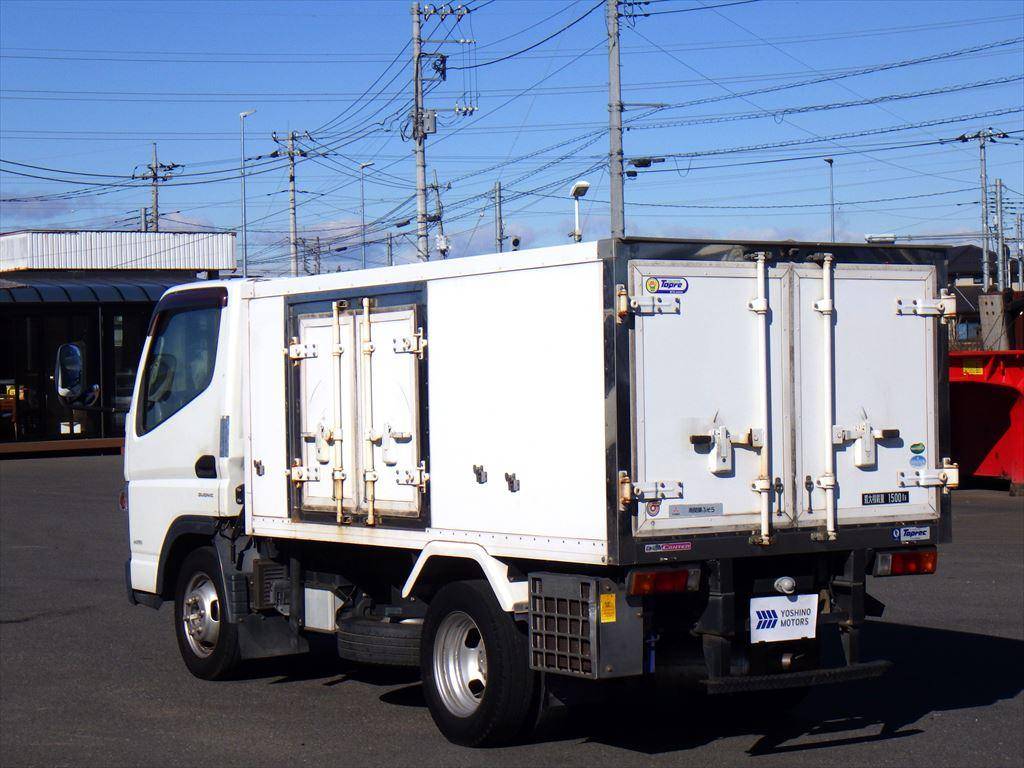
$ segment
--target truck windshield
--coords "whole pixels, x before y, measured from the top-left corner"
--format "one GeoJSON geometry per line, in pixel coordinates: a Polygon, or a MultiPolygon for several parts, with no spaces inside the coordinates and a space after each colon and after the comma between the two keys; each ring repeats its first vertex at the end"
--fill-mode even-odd
{"type": "Polygon", "coordinates": [[[170,418],[203,392],[212,380],[216,360],[221,308],[207,306],[162,312],[156,319],[143,374],[136,433],[141,435],[151,431],[170,418]]]}

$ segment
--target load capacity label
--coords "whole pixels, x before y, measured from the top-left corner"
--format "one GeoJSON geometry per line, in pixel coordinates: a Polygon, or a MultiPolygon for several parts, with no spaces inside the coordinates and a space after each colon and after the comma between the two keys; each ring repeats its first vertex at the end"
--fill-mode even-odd
{"type": "Polygon", "coordinates": [[[751,598],[750,604],[750,633],[751,643],[770,642],[814,638],[816,634],[818,596],[813,594],[751,598]]]}
{"type": "Polygon", "coordinates": [[[909,502],[909,491],[891,491],[885,492],[862,493],[862,506],[878,505],[903,504],[909,502]]]}

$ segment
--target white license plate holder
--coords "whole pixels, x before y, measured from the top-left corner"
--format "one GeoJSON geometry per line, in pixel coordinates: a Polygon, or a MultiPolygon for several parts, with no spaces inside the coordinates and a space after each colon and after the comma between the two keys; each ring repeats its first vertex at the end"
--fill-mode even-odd
{"type": "Polygon", "coordinates": [[[803,594],[752,598],[750,602],[750,640],[752,644],[816,638],[818,596],[814,594],[803,594]]]}

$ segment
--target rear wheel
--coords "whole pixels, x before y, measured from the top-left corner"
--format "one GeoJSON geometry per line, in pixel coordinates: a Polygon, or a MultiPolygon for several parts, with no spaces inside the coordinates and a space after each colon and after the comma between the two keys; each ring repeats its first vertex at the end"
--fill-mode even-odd
{"type": "Polygon", "coordinates": [[[175,595],[174,626],[180,652],[189,671],[198,678],[210,680],[224,678],[236,667],[240,659],[237,626],[227,622],[222,610],[224,603],[224,591],[219,564],[215,551],[210,547],[202,547],[191,552],[184,561],[180,570],[175,595]]]}
{"type": "Polygon", "coordinates": [[[540,690],[536,673],[528,668],[528,644],[526,634],[498,604],[488,584],[484,581],[455,582],[441,589],[431,602],[424,622],[421,646],[421,664],[425,696],[430,713],[441,732],[452,742],[466,746],[498,745],[525,735],[536,716],[540,690]]]}

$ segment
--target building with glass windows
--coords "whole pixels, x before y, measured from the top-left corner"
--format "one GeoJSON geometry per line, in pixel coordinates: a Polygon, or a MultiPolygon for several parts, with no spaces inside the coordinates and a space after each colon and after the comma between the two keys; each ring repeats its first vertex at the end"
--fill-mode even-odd
{"type": "Polygon", "coordinates": [[[125,412],[130,402],[137,368],[154,304],[167,289],[181,283],[230,275],[235,271],[234,233],[89,231],[25,231],[0,234],[0,454],[77,449],[118,449],[123,443],[125,412]],[[97,411],[70,410],[57,398],[53,381],[56,351],[62,343],[77,343],[84,351],[85,381],[98,386],[97,411]]]}

